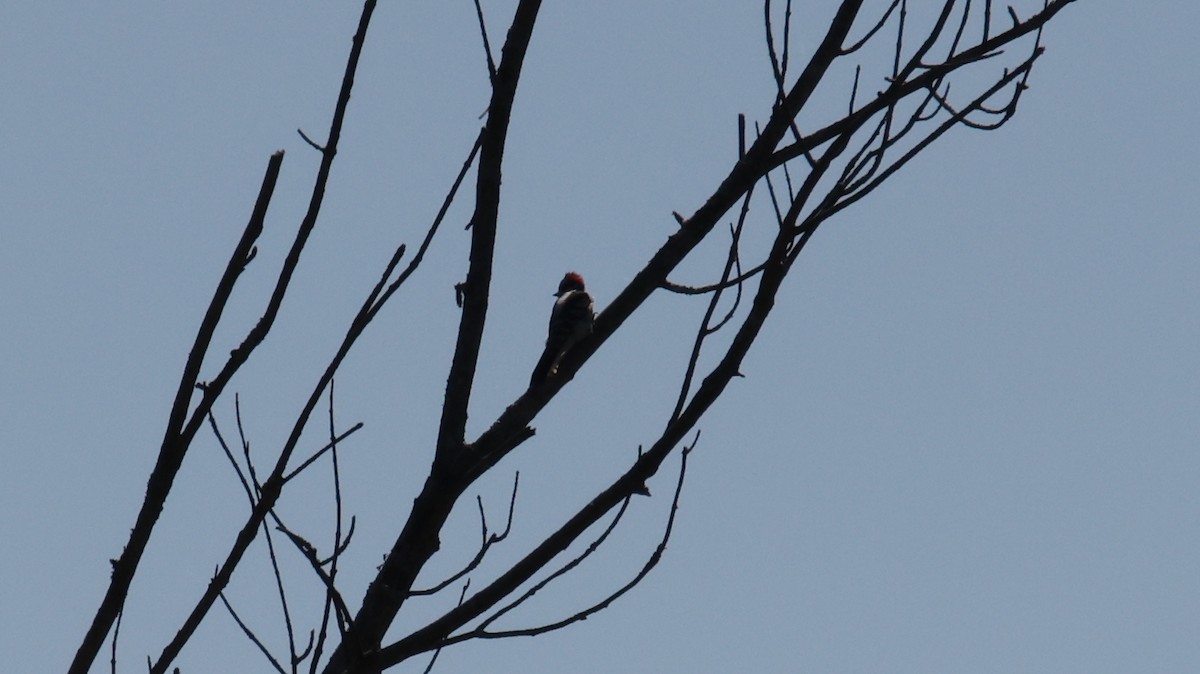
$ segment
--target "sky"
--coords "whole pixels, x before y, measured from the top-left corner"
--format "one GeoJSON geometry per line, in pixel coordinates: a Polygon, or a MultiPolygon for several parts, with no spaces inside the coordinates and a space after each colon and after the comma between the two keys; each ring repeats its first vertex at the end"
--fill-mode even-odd
{"type": "MultiPolygon", "coordinates": [[[[442,653],[434,672],[1183,672],[1200,670],[1200,285],[1196,124],[1199,9],[1192,3],[1080,0],[1053,21],[1016,117],[998,132],[955,131],[813,237],[738,379],[701,423],[666,557],[639,587],[590,620],[539,638],[464,643],[442,653]]],[[[41,3],[0,6],[0,424],[6,469],[1,472],[0,645],[9,672],[64,671],[92,617],[139,508],[183,363],[206,304],[252,207],[270,153],[287,152],[258,255],[240,284],[204,371],[209,377],[257,318],[307,202],[319,157],[294,131],[323,139],[360,9],[355,3],[41,3]]],[[[764,120],[772,96],[758,3],[705,0],[685,4],[624,1],[546,4],[537,23],[509,132],[492,302],[467,434],[475,436],[522,391],[541,347],[554,284],[568,268],[582,272],[603,307],[675,228],[671,211],[694,212],[736,158],[736,114],[764,120]]],[[[489,96],[472,3],[381,3],[372,24],[322,215],[271,337],[232,383],[254,455],[267,465],[357,307],[397,245],[418,243],[471,145],[489,96]]],[[[512,533],[476,577],[474,588],[521,555],[616,476],[665,424],[704,301],[656,293],[534,422],[538,434],[470,489],[443,532],[442,549],[418,584],[432,585],[475,553],[478,494],[494,529],[503,526],[514,472],[521,472],[512,533]]],[[[355,606],[425,477],[457,321],[452,287],[466,272],[466,199],[454,207],[420,270],[368,331],[336,380],[336,426],[365,425],[341,450],[345,507],[357,526],[341,579],[355,606]]],[[[162,649],[224,555],[247,506],[235,476],[210,433],[193,446],[140,568],[120,631],[120,671],[133,671],[162,649]]],[[[639,570],[661,535],[679,467],[675,456],[598,555],[513,614],[505,628],[550,622],[604,596],[639,570]]],[[[271,671],[218,606],[177,663],[185,673],[271,671]]],[[[285,639],[264,546],[256,544],[230,588],[230,600],[279,653],[285,639]]],[[[307,472],[281,502],[282,517],[327,550],[333,514],[328,465],[307,472]]],[[[308,627],[320,592],[296,555],[284,556],[294,615],[308,627]]],[[[830,3],[796,3],[796,49],[815,43],[830,3]]],[[[393,637],[454,605],[454,591],[414,603],[393,637]]],[[[484,2],[495,50],[514,3],[484,2]]],[[[712,264],[684,264],[673,281],[711,282],[712,264]]],[[[236,435],[232,396],[215,409],[223,433],[236,435]]],[[[314,451],[328,430],[324,410],[303,444],[314,451]]],[[[833,81],[821,105],[844,105],[845,87],[833,81]]],[[[394,671],[422,671],[421,657],[394,671]]]]}

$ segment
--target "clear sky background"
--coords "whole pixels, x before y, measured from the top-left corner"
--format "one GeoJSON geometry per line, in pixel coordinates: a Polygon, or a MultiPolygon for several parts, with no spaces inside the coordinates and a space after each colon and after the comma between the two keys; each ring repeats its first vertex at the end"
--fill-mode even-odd
{"type": "MultiPolygon", "coordinates": [[[[1186,1],[1081,0],[1053,21],[1018,116],[999,133],[955,132],[816,235],[738,380],[704,421],[667,556],[642,585],[600,615],[551,636],[461,645],[442,654],[436,672],[1200,672],[1200,209],[1196,171],[1200,8],[1186,1]]],[[[253,323],[304,208],[319,158],[294,131],[323,139],[358,15],[358,3],[38,3],[0,6],[0,422],[5,470],[0,471],[0,646],[6,672],[63,672],[91,619],[141,502],[179,374],[206,302],[250,212],[268,155],[288,151],[265,234],[213,351],[222,356],[253,323]]],[[[546,4],[536,29],[510,132],[492,304],[468,433],[474,435],[522,391],[543,342],[551,290],[566,268],[582,271],[603,306],[675,227],[670,211],[694,212],[735,157],[736,113],[764,120],[772,96],[757,1],[628,2],[546,4]]],[[[471,143],[489,95],[471,2],[382,2],[371,30],[322,217],[272,335],[234,383],[255,454],[268,463],[353,312],[398,243],[417,244],[471,143]]],[[[342,450],[347,507],[359,527],[341,579],[355,606],[425,475],[458,314],[451,288],[465,273],[467,208],[458,206],[410,285],[372,327],[337,381],[339,426],[366,425],[342,450]]],[[[617,475],[665,423],[703,301],[664,295],[652,299],[535,422],[539,433],[467,494],[482,496],[492,524],[502,523],[514,469],[522,471],[513,534],[476,582],[516,558],[617,475]]],[[[121,671],[136,671],[161,650],[225,553],[246,506],[235,477],[209,435],[189,455],[135,584],[121,633],[121,671]]],[[[677,460],[670,460],[602,553],[512,617],[511,628],[556,619],[624,582],[652,551],[667,513],[677,460]]],[[[269,671],[265,662],[217,608],[178,663],[185,673],[269,671]]],[[[273,589],[261,544],[236,577],[229,596],[278,652],[283,641],[273,589]]],[[[327,550],[331,517],[327,467],[307,476],[282,503],[283,516],[327,550]]],[[[470,500],[453,516],[425,585],[471,556],[479,534],[470,500]]],[[[293,554],[286,568],[301,626],[310,625],[319,590],[293,554]]],[[[812,44],[828,17],[828,3],[797,3],[797,49],[812,44]]],[[[497,51],[513,2],[485,2],[497,51]]],[[[453,593],[417,602],[409,626],[454,604],[453,593]]],[[[690,264],[674,280],[705,283],[715,272],[690,264]]],[[[232,436],[232,398],[216,411],[232,436]]],[[[321,422],[305,446],[321,445],[321,422]]]]}

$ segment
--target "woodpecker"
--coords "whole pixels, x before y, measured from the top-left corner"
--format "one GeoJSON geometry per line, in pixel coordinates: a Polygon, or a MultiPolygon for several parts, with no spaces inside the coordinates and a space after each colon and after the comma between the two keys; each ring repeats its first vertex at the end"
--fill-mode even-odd
{"type": "Polygon", "coordinates": [[[554,294],[557,298],[552,310],[545,349],[533,372],[531,379],[531,387],[541,384],[556,372],[561,358],[579,340],[591,333],[594,319],[594,302],[592,297],[585,289],[584,280],[578,273],[568,272],[563,278],[554,294]]]}

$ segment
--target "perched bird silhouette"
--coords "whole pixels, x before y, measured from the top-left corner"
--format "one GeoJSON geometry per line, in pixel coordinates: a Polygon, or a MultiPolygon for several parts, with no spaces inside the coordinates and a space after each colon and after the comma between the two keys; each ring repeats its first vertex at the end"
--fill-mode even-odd
{"type": "Polygon", "coordinates": [[[531,387],[544,382],[557,371],[560,360],[567,351],[582,338],[591,333],[594,319],[594,304],[592,296],[586,291],[582,276],[574,272],[568,272],[561,281],[555,294],[557,298],[552,310],[545,349],[532,374],[531,387]]]}

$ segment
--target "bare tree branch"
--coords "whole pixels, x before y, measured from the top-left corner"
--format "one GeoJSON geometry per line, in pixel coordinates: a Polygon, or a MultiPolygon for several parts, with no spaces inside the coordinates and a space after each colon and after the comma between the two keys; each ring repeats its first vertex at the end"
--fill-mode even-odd
{"type": "MultiPolygon", "coordinates": [[[[213,336],[239,276],[254,255],[254,243],[262,233],[266,215],[283,160],[283,151],[271,155],[252,214],[218,284],[198,331],[183,372],[171,410],[156,464],[148,481],[144,503],[122,554],[113,564],[111,583],[68,670],[70,674],[87,674],[108,632],[121,610],[145,548],[198,426],[193,424],[184,425],[202,364],[208,352],[213,336]]],[[[256,334],[258,342],[245,342],[238,352],[244,356],[237,362],[232,355],[224,371],[231,376],[271,327],[267,321],[256,334]]],[[[220,391],[220,387],[203,386],[204,396],[191,418],[203,419],[220,391]]]]}
{"type": "MultiPolygon", "coordinates": [[[[516,9],[492,86],[493,90],[487,122],[481,137],[475,211],[471,219],[471,242],[470,263],[466,279],[461,288],[463,308],[455,350],[450,367],[434,459],[429,478],[414,502],[414,507],[355,618],[355,628],[364,644],[378,645],[405,600],[419,571],[439,546],[438,534],[459,495],[470,482],[462,478],[462,466],[469,450],[464,441],[467,412],[487,313],[500,195],[501,164],[520,73],[541,4],[540,0],[522,0],[516,9]]],[[[330,673],[345,671],[359,656],[340,646],[332,655],[324,671],[330,673]]]]}
{"type": "Polygon", "coordinates": [[[599,549],[621,522],[633,495],[629,494],[623,501],[610,523],[584,551],[531,587],[514,600],[502,607],[486,619],[473,631],[477,635],[487,634],[487,626],[523,604],[554,581],[576,568],[599,549]]]}
{"type": "Polygon", "coordinates": [[[219,429],[214,413],[210,410],[208,416],[211,428],[215,437],[234,470],[247,497],[251,508],[253,508],[256,499],[255,491],[251,486],[249,479],[246,474],[242,469],[219,429]]]}
{"type": "Polygon", "coordinates": [[[243,633],[259,650],[269,662],[275,670],[281,674],[288,674],[279,661],[240,617],[222,591],[219,595],[220,600],[243,633]]]}
{"type": "MultiPolygon", "coordinates": [[[[460,641],[466,638],[449,638],[450,633],[481,614],[526,581],[550,560],[565,550],[567,546],[615,505],[621,504],[621,509],[605,531],[583,556],[570,563],[572,567],[599,545],[619,520],[632,494],[644,480],[640,475],[643,461],[660,463],[673,446],[667,446],[661,439],[650,452],[639,458],[634,467],[588,504],[558,530],[492,583],[437,620],[373,654],[372,659],[380,666],[390,666],[422,652],[460,641]]],[[[628,587],[635,585],[658,561],[653,556],[651,561],[628,587]]],[[[544,583],[527,592],[518,603],[537,591],[544,583]]],[[[624,593],[624,589],[611,596],[604,606],[624,593]]],[[[679,493],[679,486],[672,507],[672,522],[679,493]]]]}
{"type": "MultiPolygon", "coordinates": [[[[732,318],[741,302],[742,294],[742,283],[738,282],[735,286],[737,290],[735,301],[727,314],[716,326],[712,326],[712,320],[724,289],[720,287],[713,294],[696,334],[675,407],[669,419],[676,419],[682,410],[690,390],[695,371],[705,339],[721,328],[732,318]]],[[[732,239],[726,263],[718,287],[727,283],[738,262],[738,248],[742,231],[748,214],[753,189],[746,194],[736,227],[732,228],[732,239]]]]}
{"type": "MultiPolygon", "coordinates": [[[[455,179],[424,238],[417,251],[406,268],[389,284],[386,290],[379,294],[378,298],[365,315],[365,320],[370,321],[397,290],[408,279],[421,263],[434,237],[456,197],[460,186],[478,154],[482,141],[482,131],[481,131],[455,179]]],[[[391,267],[384,275],[385,280],[390,276],[391,267]]]]}
{"type": "Polygon", "coordinates": [[[326,453],[332,450],[336,450],[337,443],[344,440],[363,427],[363,423],[359,422],[347,430],[333,438],[325,445],[293,470],[286,474],[283,478],[284,482],[290,481],[326,453]]]}
{"type": "MultiPolygon", "coordinates": [[[[316,224],[349,101],[359,58],[376,0],[366,0],[355,35],[330,129],[329,138],[317,176],[308,208],[284,265],[265,313],[243,343],[231,355],[229,363],[216,380],[220,386],[211,383],[205,388],[206,399],[211,395],[215,396],[257,344],[261,342],[272,325],[303,249],[316,224]]],[[[282,487],[282,480],[267,480],[263,492],[249,519],[239,533],[233,548],[206,591],[172,641],[166,646],[151,670],[151,674],[164,674],[229,580],[266,515],[274,505],[282,487]]],[[[289,447],[283,451],[273,475],[281,476],[299,435],[298,429],[289,440],[289,447]]],[[[72,668],[72,673],[85,674],[90,658],[85,662],[76,657],[79,669],[72,668]]],[[[207,410],[203,405],[192,414],[202,420],[207,410]]],[[[307,418],[306,412],[298,426],[302,427],[307,418]]]]}
{"type": "Polygon", "coordinates": [[[497,74],[496,67],[494,62],[480,0],[474,0],[475,7],[484,50],[489,74],[489,81],[494,82],[497,74]]]}
{"type": "Polygon", "coordinates": [[[470,264],[463,288],[463,310],[455,352],[451,364],[437,444],[435,461],[444,462],[454,460],[463,447],[467,411],[488,305],[500,196],[501,166],[513,104],[523,62],[540,6],[540,0],[524,0],[518,5],[502,54],[502,61],[493,80],[493,93],[486,125],[482,135],[476,190],[476,208],[471,220],[471,241],[470,264]]]}
{"type": "Polygon", "coordinates": [[[110,670],[111,674],[116,674],[117,670],[117,645],[119,637],[120,628],[123,611],[117,615],[112,632],[110,664],[110,670]]]}
{"type": "MultiPolygon", "coordinates": [[[[429,674],[432,670],[443,648],[439,646],[439,647],[435,649],[431,658],[424,671],[424,674],[429,674]]],[[[469,579],[463,586],[460,592],[458,603],[460,606],[470,586],[469,579]]]]}
{"type": "MultiPolygon", "coordinates": [[[[343,509],[339,459],[337,448],[334,396],[335,392],[335,380],[330,380],[328,397],[328,434],[330,438],[332,478],[334,496],[335,524],[334,528],[333,551],[328,560],[329,570],[322,615],[317,638],[309,668],[310,674],[315,674],[320,663],[328,633],[329,621],[333,610],[337,609],[337,624],[341,638],[345,639],[351,618],[343,600],[335,585],[341,555],[349,544],[353,534],[355,519],[351,518],[350,531],[343,537],[343,509]]],[[[317,569],[322,568],[325,562],[318,562],[317,569]]],[[[324,583],[326,576],[318,573],[324,583]]]]}
{"type": "Polygon", "coordinates": [[[661,288],[677,294],[690,295],[708,294],[741,284],[759,274],[766,265],[763,263],[723,281],[701,286],[690,286],[672,282],[668,280],[663,282],[661,288]]]}
{"type": "Polygon", "coordinates": [[[861,126],[862,118],[874,116],[898,100],[915,92],[928,89],[954,71],[966,65],[995,56],[1000,48],[1026,35],[1037,32],[1059,12],[1076,0],[1052,0],[1042,11],[1023,23],[1017,25],[949,58],[941,64],[926,66],[925,72],[903,81],[895,81],[874,99],[852,114],[806,136],[804,140],[779,149],[770,163],[772,168],[800,156],[805,152],[820,146],[849,129],[861,126]]]}
{"type": "Polygon", "coordinates": [[[850,44],[842,49],[841,56],[849,55],[859,50],[875,36],[887,23],[892,14],[899,6],[901,0],[892,0],[887,9],[870,29],[866,32],[862,38],[857,41],[850,44]]]}
{"type": "Polygon", "coordinates": [[[477,502],[481,523],[481,545],[474,557],[461,569],[443,581],[427,589],[409,591],[410,596],[426,596],[436,594],[478,568],[493,545],[506,539],[511,530],[517,492],[519,484],[519,471],[514,476],[514,482],[511,494],[508,514],[505,529],[497,534],[489,531],[481,497],[477,497],[477,502]]]}
{"type": "Polygon", "coordinates": [[[535,636],[564,628],[572,624],[582,621],[612,605],[616,600],[638,585],[661,560],[671,536],[685,478],[687,457],[694,448],[697,440],[693,439],[692,445],[682,448],[680,471],[668,518],[661,540],[643,566],[633,578],[598,602],[568,617],[556,622],[529,628],[487,632],[482,625],[478,628],[459,637],[452,637],[444,645],[472,638],[480,638],[493,639],[517,636],[535,636]]]}
{"type": "Polygon", "coordinates": [[[284,533],[302,555],[309,563],[314,572],[322,582],[327,592],[327,596],[335,608],[338,625],[344,636],[353,637],[353,623],[349,609],[342,596],[335,586],[335,580],[333,576],[325,571],[314,546],[308,541],[285,526],[281,522],[277,522],[277,528],[284,533]]]}
{"type": "Polygon", "coordinates": [[[263,533],[267,546],[268,555],[270,562],[287,638],[291,665],[294,672],[297,659],[295,632],[285,584],[283,580],[282,573],[274,544],[274,539],[268,526],[264,522],[263,527],[263,533]]]}

